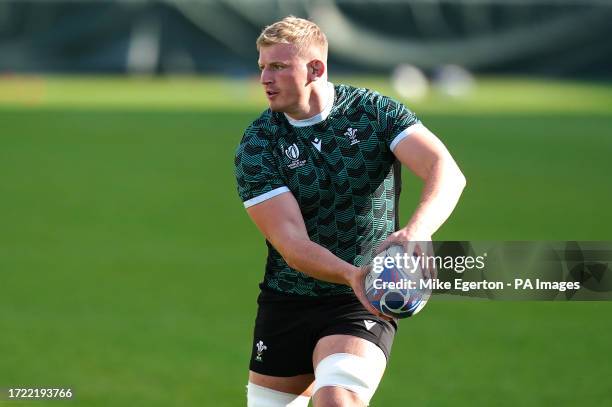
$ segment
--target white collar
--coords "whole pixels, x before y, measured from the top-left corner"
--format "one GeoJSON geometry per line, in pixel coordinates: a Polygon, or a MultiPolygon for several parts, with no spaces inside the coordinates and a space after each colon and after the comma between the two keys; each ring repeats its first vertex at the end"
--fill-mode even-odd
{"type": "Polygon", "coordinates": [[[325,106],[321,112],[307,119],[297,120],[290,117],[285,113],[285,116],[291,125],[297,127],[302,127],[311,126],[315,124],[319,123],[325,120],[329,115],[332,109],[334,101],[335,96],[335,92],[333,83],[327,82],[328,89],[328,93],[327,100],[325,106]]]}

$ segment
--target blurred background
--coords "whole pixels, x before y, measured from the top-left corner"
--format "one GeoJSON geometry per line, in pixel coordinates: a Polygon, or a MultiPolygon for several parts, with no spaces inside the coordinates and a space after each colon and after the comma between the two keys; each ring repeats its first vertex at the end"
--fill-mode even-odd
{"type": "MultiPolygon", "coordinates": [[[[326,31],[330,44],[330,81],[372,88],[405,102],[450,149],[469,181],[456,212],[434,237],[439,240],[612,240],[612,41],[612,3],[604,0],[359,0],[43,1],[0,1],[0,387],[61,387],[73,389],[74,401],[10,402],[0,396],[0,405],[175,406],[243,406],[257,294],[265,263],[265,244],[246,214],[236,192],[232,158],[244,130],[268,105],[257,81],[255,39],[263,27],[289,14],[313,19],[326,31]]],[[[431,302],[419,316],[401,323],[388,371],[371,405],[474,406],[612,405],[610,352],[612,303],[606,302],[502,302],[461,300],[431,302]]],[[[421,182],[405,173],[400,218],[406,222],[419,199],[421,182]]]]}
{"type": "Polygon", "coordinates": [[[610,2],[602,0],[346,0],[330,1],[308,0],[177,0],[155,1],[140,0],[106,1],[84,0],[11,1],[3,0],[0,4],[0,69],[19,72],[192,74],[201,73],[251,74],[256,72],[254,40],[264,26],[289,14],[308,17],[316,21],[327,34],[331,45],[330,62],[337,71],[386,73],[400,64],[409,63],[423,69],[431,70],[450,63],[478,72],[523,73],[570,76],[609,76],[612,65],[611,45],[607,38],[612,34],[610,2]]]}

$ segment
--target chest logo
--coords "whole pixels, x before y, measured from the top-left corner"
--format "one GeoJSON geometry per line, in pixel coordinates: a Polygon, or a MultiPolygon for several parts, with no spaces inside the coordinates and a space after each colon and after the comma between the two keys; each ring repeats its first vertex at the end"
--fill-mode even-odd
{"type": "Polygon", "coordinates": [[[285,155],[286,153],[287,157],[293,160],[295,160],[299,158],[300,151],[296,144],[294,143],[285,150],[285,155]]]}
{"type": "Polygon", "coordinates": [[[289,169],[294,169],[305,165],[306,160],[300,160],[300,151],[297,145],[294,143],[285,149],[284,150],[284,154],[292,161],[287,165],[289,169]]]}
{"type": "Polygon", "coordinates": [[[321,140],[319,138],[315,138],[314,141],[312,141],[313,146],[320,152],[321,152],[321,140]]]}
{"type": "Polygon", "coordinates": [[[353,145],[359,143],[360,141],[361,140],[357,139],[357,129],[349,128],[348,128],[344,135],[348,137],[350,141],[350,144],[353,145]]]}

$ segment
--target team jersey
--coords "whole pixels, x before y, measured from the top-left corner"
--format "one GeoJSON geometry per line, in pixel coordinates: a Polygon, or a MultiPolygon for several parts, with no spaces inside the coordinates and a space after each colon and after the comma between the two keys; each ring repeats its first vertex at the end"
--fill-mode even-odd
{"type": "MultiPolygon", "coordinates": [[[[343,85],[334,86],[329,83],[330,99],[322,114],[308,120],[294,121],[283,113],[267,110],[246,129],[235,156],[235,167],[239,195],[247,208],[283,193],[291,192],[299,205],[310,240],[330,250],[338,257],[357,266],[367,264],[373,257],[373,250],[391,233],[398,229],[398,203],[400,191],[400,166],[392,152],[397,144],[421,125],[416,116],[399,102],[371,90],[343,85]]],[[[260,285],[261,289],[296,295],[322,296],[351,293],[351,287],[318,280],[289,267],[277,250],[266,240],[268,251],[264,280],[260,285]]]]}

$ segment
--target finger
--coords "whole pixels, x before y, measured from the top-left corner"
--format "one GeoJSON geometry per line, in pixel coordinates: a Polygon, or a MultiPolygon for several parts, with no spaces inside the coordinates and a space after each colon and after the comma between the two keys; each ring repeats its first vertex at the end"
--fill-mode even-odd
{"type": "Polygon", "coordinates": [[[376,315],[377,317],[386,321],[391,321],[393,318],[379,312],[378,311],[378,315],[376,315]]]}
{"type": "Polygon", "coordinates": [[[365,295],[361,296],[357,296],[365,309],[373,315],[378,317],[379,318],[389,321],[391,318],[387,316],[374,307],[369,301],[365,295]]]}
{"type": "Polygon", "coordinates": [[[367,310],[373,315],[381,319],[383,319],[389,321],[392,319],[374,308],[371,304],[368,303],[366,307],[367,310]]]}
{"type": "Polygon", "coordinates": [[[372,271],[373,265],[371,264],[367,264],[360,267],[360,278],[363,279],[364,279],[367,274],[372,271]]]}
{"type": "Polygon", "coordinates": [[[392,319],[385,315],[375,308],[369,301],[366,296],[362,287],[358,287],[353,290],[355,294],[366,310],[373,315],[379,318],[389,321],[392,319]]]}
{"type": "Polygon", "coordinates": [[[375,250],[375,256],[379,255],[396,242],[390,237],[389,237],[386,239],[381,243],[378,246],[375,250]]]}
{"type": "Polygon", "coordinates": [[[408,241],[404,242],[402,246],[403,246],[405,252],[408,253],[414,257],[419,257],[420,255],[418,244],[418,242],[414,241],[408,241]]]}

